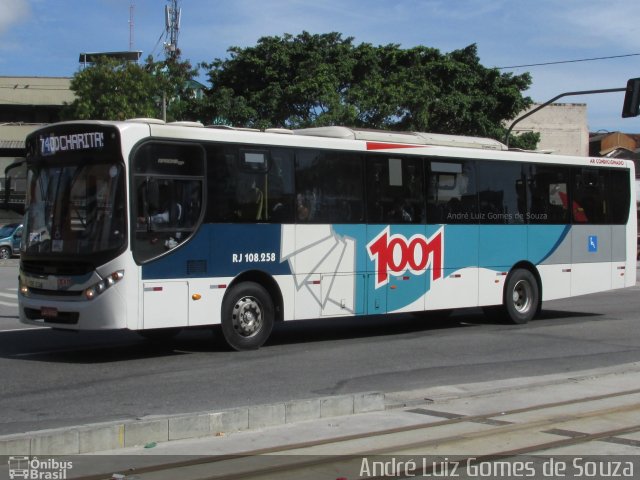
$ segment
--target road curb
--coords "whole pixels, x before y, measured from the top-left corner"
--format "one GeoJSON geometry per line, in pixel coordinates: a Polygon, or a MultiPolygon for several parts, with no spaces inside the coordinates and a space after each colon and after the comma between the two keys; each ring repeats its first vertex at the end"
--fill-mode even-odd
{"type": "Polygon", "coordinates": [[[605,382],[633,377],[633,381],[624,382],[634,386],[640,378],[640,361],[632,363],[573,372],[507,379],[488,382],[471,383],[433,387],[386,393],[386,409],[390,410],[436,403],[440,404],[454,400],[496,396],[506,392],[527,391],[533,391],[541,388],[571,384],[575,385],[594,380],[605,382]]]}
{"type": "Polygon", "coordinates": [[[363,392],[354,394],[307,399],[228,409],[220,411],[166,416],[151,416],[133,420],[109,422],[29,432],[0,436],[0,456],[15,455],[63,455],[93,453],[108,450],[115,450],[129,447],[151,445],[158,442],[223,435],[228,433],[312,420],[385,410],[385,394],[378,392],[363,392]]]}

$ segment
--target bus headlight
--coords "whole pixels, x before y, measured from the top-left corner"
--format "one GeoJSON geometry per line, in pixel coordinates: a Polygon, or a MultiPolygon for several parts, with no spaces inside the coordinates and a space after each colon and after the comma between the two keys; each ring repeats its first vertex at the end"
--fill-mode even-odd
{"type": "Polygon", "coordinates": [[[22,277],[19,277],[19,291],[22,296],[26,296],[25,297],[29,295],[29,288],[23,281],[22,277]]]}
{"type": "Polygon", "coordinates": [[[124,270],[121,270],[114,272],[99,282],[87,288],[84,293],[87,300],[92,300],[109,288],[114,285],[121,280],[124,276],[124,270]]]}

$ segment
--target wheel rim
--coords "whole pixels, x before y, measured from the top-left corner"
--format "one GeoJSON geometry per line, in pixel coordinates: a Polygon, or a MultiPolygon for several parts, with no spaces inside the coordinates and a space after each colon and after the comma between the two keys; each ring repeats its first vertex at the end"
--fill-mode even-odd
{"type": "Polygon", "coordinates": [[[530,310],[532,302],[532,288],[528,281],[520,280],[515,285],[512,294],[512,299],[514,307],[516,311],[522,314],[526,313],[530,310]]]}
{"type": "Polygon", "coordinates": [[[10,257],[9,252],[6,248],[2,248],[1,250],[0,248],[0,259],[7,259],[10,257]]]}
{"type": "Polygon", "coordinates": [[[263,324],[263,313],[261,304],[255,297],[247,296],[238,300],[233,309],[232,318],[234,330],[240,335],[244,337],[250,337],[259,332],[263,324]]]}

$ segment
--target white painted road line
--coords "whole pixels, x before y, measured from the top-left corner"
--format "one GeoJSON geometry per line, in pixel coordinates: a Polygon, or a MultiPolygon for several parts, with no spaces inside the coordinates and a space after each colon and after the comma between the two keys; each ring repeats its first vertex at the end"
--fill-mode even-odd
{"type": "Polygon", "coordinates": [[[16,332],[27,331],[36,330],[49,329],[49,327],[41,327],[33,326],[35,327],[20,328],[10,329],[6,329],[0,330],[0,333],[16,332]]]}

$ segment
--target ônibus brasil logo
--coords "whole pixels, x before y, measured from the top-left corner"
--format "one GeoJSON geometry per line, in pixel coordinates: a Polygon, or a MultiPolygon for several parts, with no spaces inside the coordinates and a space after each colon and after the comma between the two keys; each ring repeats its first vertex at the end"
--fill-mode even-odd
{"type": "Polygon", "coordinates": [[[369,256],[375,264],[376,276],[375,289],[379,288],[387,284],[389,280],[389,274],[396,276],[401,276],[408,270],[412,273],[418,275],[424,273],[427,267],[431,266],[431,279],[436,280],[442,278],[442,271],[444,255],[443,239],[444,235],[444,227],[440,227],[433,235],[428,238],[423,235],[417,234],[412,236],[408,239],[400,234],[390,235],[390,227],[388,226],[367,245],[369,256]]]}

